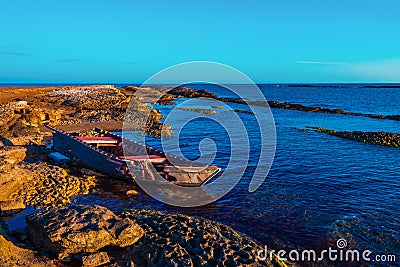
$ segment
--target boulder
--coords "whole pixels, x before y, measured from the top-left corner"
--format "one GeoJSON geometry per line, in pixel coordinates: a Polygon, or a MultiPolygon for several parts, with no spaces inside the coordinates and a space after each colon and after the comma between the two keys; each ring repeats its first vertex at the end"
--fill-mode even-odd
{"type": "Polygon", "coordinates": [[[5,201],[0,201],[0,216],[8,216],[19,212],[26,208],[23,202],[19,200],[15,201],[11,200],[7,200],[5,201]]]}
{"type": "Polygon", "coordinates": [[[52,253],[65,254],[89,252],[95,252],[104,247],[110,245],[124,247],[131,245],[138,241],[144,234],[144,230],[131,219],[127,218],[122,219],[111,211],[104,207],[99,206],[71,205],[70,206],[41,212],[26,217],[29,237],[33,243],[52,253]]]}

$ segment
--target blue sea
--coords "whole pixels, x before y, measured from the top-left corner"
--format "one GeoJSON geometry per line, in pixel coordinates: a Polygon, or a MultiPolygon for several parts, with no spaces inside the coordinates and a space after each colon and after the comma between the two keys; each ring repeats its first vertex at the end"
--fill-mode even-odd
{"type": "MultiPolygon", "coordinates": [[[[400,121],[380,120],[371,118],[276,109],[272,109],[277,136],[275,157],[271,168],[262,185],[253,193],[248,192],[249,180],[258,162],[260,144],[258,127],[253,114],[238,113],[248,132],[252,151],[247,169],[243,178],[227,195],[211,204],[195,208],[178,208],[161,203],[142,193],[135,199],[123,197],[124,189],[128,186],[122,182],[104,182],[103,189],[107,194],[82,196],[73,200],[78,203],[97,203],[113,208],[148,208],[175,213],[183,213],[217,221],[231,226],[235,229],[248,235],[272,249],[312,249],[321,250],[336,246],[336,239],[345,238],[349,248],[372,251],[377,254],[396,254],[400,261],[400,149],[366,144],[319,133],[298,131],[292,127],[321,126],[326,128],[344,131],[384,131],[400,133],[400,121]]],[[[317,107],[338,108],[354,112],[389,115],[400,115],[400,88],[365,88],[366,84],[322,84],[311,87],[283,85],[258,85],[267,100],[283,101],[317,107]]],[[[218,150],[214,163],[224,169],[229,161],[230,149],[229,137],[224,129],[208,119],[198,119],[186,125],[179,137],[183,155],[191,159],[199,157],[199,144],[202,139],[211,138],[215,143],[218,150]]],[[[196,84],[189,87],[211,91],[221,97],[231,97],[236,95],[216,85],[196,84]]],[[[156,106],[166,116],[176,106],[156,106]]],[[[160,147],[160,139],[147,138],[147,142],[152,146],[160,147]]],[[[232,108],[247,109],[244,105],[237,104],[229,104],[232,108]]],[[[188,99],[178,99],[177,104],[181,104],[188,99]]],[[[219,113],[225,110],[214,109],[219,113]]],[[[367,265],[380,265],[371,263],[367,265]]]]}

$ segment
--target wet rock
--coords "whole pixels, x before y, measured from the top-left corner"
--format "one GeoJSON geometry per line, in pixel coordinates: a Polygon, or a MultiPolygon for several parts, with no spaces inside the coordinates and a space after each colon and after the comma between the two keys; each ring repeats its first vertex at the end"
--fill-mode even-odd
{"type": "Polygon", "coordinates": [[[91,254],[87,256],[83,256],[82,258],[82,262],[83,266],[88,267],[94,267],[109,263],[110,261],[110,260],[107,253],[105,252],[98,252],[100,253],[91,254]]]}
{"type": "Polygon", "coordinates": [[[2,220],[0,220],[0,235],[6,237],[8,237],[9,230],[9,226],[2,220]]]}
{"type": "Polygon", "coordinates": [[[226,102],[240,104],[255,106],[267,106],[267,105],[271,108],[283,109],[290,110],[295,110],[307,112],[321,113],[346,115],[353,116],[358,116],[379,119],[400,120],[400,115],[386,115],[376,114],[362,113],[346,111],[342,109],[333,109],[321,107],[313,107],[295,103],[284,102],[274,101],[264,101],[250,100],[246,101],[240,98],[233,98],[213,97],[222,102],[226,102]]]}
{"type": "Polygon", "coordinates": [[[327,134],[335,136],[342,138],[356,141],[370,144],[400,148],[400,134],[387,132],[375,132],[353,131],[338,131],[324,128],[320,127],[308,127],[308,129],[312,129],[313,131],[327,134]]]}
{"type": "Polygon", "coordinates": [[[134,210],[122,213],[120,216],[130,218],[134,220],[142,227],[146,230],[146,235],[137,243],[129,247],[124,256],[124,260],[133,260],[138,266],[216,266],[223,263],[233,266],[281,266],[276,260],[259,261],[255,256],[255,251],[262,248],[258,244],[244,235],[238,233],[228,226],[222,225],[215,222],[178,214],[165,214],[158,212],[142,210],[134,210]]]}
{"type": "Polygon", "coordinates": [[[235,109],[231,111],[233,111],[239,113],[251,114],[255,115],[255,113],[253,111],[249,110],[235,109]]]}
{"type": "Polygon", "coordinates": [[[26,208],[23,202],[19,200],[15,201],[11,200],[6,200],[8,201],[0,201],[0,216],[8,216],[19,212],[26,208]]]}
{"type": "MultiPolygon", "coordinates": [[[[182,86],[178,86],[173,88],[172,89],[167,87],[161,86],[152,86],[153,89],[162,92],[168,92],[167,95],[171,95],[175,97],[182,98],[197,98],[201,97],[210,98],[217,98],[217,95],[205,90],[198,90],[182,86]]],[[[170,96],[169,99],[173,99],[170,96]]]]}
{"type": "Polygon", "coordinates": [[[201,113],[210,115],[215,114],[216,114],[216,111],[210,109],[196,108],[184,108],[180,107],[177,109],[188,111],[201,113]]]}
{"type": "Polygon", "coordinates": [[[12,236],[16,238],[18,240],[24,242],[28,239],[28,232],[26,227],[23,228],[15,229],[11,232],[12,236]]]}
{"type": "Polygon", "coordinates": [[[99,206],[71,205],[67,207],[41,212],[26,217],[26,220],[31,241],[44,249],[54,253],[62,253],[66,254],[88,252],[95,252],[101,248],[111,245],[115,246],[124,247],[134,244],[138,240],[144,235],[144,230],[132,220],[128,218],[123,219],[106,208],[99,206]]]}

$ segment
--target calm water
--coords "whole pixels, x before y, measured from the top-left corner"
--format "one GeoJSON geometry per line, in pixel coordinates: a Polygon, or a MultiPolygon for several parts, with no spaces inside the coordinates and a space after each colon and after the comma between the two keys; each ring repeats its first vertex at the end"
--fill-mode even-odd
{"type": "MultiPolygon", "coordinates": [[[[74,200],[79,203],[99,203],[114,209],[118,208],[141,207],[195,215],[227,224],[274,249],[293,249],[298,248],[323,249],[335,245],[338,238],[343,237],[348,241],[350,247],[362,250],[369,249],[375,253],[400,254],[400,149],[370,145],[312,132],[302,132],[290,127],[320,126],[340,130],[388,131],[400,133],[400,122],[367,118],[273,109],[277,135],[276,155],[271,169],[266,179],[259,189],[253,193],[248,192],[249,180],[258,160],[259,134],[254,116],[250,114],[239,114],[249,132],[252,154],[245,176],[229,194],[214,203],[203,207],[186,209],[167,206],[143,194],[134,199],[121,198],[128,185],[118,182],[104,183],[102,195],[81,196],[74,200]]],[[[355,112],[389,114],[400,114],[400,89],[379,89],[361,88],[361,85],[344,85],[340,87],[325,86],[308,88],[262,85],[261,89],[268,100],[286,101],[308,105],[342,109],[355,112]]],[[[186,125],[180,136],[183,154],[189,158],[197,158],[199,154],[198,146],[201,139],[207,137],[213,139],[218,149],[216,164],[225,168],[230,156],[229,139],[224,129],[207,119],[200,119],[186,125]]],[[[215,86],[207,85],[193,85],[193,87],[206,89],[214,92],[221,96],[231,96],[231,94],[215,86]]],[[[163,113],[167,114],[174,107],[168,106],[159,106],[163,113]]],[[[149,144],[160,147],[159,140],[149,139],[149,144]]],[[[239,105],[231,104],[233,108],[244,108],[239,105]]],[[[181,104],[185,99],[177,101],[181,104]]],[[[222,109],[216,112],[226,112],[222,109]]]]}

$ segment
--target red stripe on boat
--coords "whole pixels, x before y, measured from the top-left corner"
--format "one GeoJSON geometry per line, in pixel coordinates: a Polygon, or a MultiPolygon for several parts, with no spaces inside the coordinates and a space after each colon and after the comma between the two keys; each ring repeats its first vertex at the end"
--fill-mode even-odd
{"type": "Polygon", "coordinates": [[[156,155],[138,155],[136,156],[119,156],[120,159],[133,160],[140,160],[157,159],[164,159],[164,157],[156,155]]]}
{"type": "Polygon", "coordinates": [[[80,137],[76,137],[80,140],[89,143],[118,143],[118,140],[115,139],[111,137],[84,137],[78,136],[80,137]]]}
{"type": "Polygon", "coordinates": [[[138,155],[136,156],[119,156],[120,159],[124,160],[141,161],[148,161],[152,163],[161,163],[165,161],[167,159],[161,156],[155,155],[138,155]]]}

